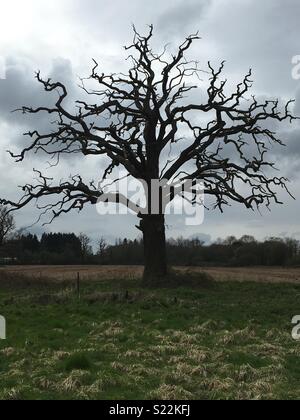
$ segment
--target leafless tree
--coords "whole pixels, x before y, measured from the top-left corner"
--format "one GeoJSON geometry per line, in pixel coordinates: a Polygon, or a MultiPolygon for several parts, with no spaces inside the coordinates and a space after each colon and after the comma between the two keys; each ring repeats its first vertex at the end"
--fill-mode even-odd
{"type": "MultiPolygon", "coordinates": [[[[54,118],[52,132],[42,132],[37,131],[29,132],[30,145],[17,154],[10,153],[18,161],[23,161],[29,152],[43,152],[58,160],[64,154],[81,154],[85,156],[105,156],[110,162],[102,177],[103,183],[121,166],[129,176],[144,181],[149,187],[153,180],[165,180],[175,182],[178,188],[166,193],[170,202],[180,193],[181,185],[189,179],[203,182],[205,195],[213,198],[214,206],[221,210],[232,202],[240,203],[250,210],[265,205],[270,206],[272,202],[279,203],[278,188],[286,190],[287,179],[271,174],[275,164],[267,158],[269,146],[283,143],[278,134],[270,129],[272,122],[292,121],[294,118],[290,111],[291,101],[282,108],[278,100],[261,101],[247,94],[252,86],[251,70],[236,88],[230,90],[223,78],[224,62],[216,69],[209,63],[206,72],[199,68],[198,62],[188,60],[187,53],[194,42],[200,39],[197,34],[187,37],[174,54],[169,55],[167,46],[161,53],[155,53],[152,48],[153,26],[144,37],[135,30],[132,44],[125,48],[129,53],[129,68],[127,73],[105,75],[99,71],[96,61],[89,79],[82,80],[82,88],[89,99],[77,101],[73,111],[67,101],[69,97],[67,87],[62,83],[43,78],[39,72],[36,77],[45,91],[58,93],[58,100],[53,107],[42,106],[37,108],[27,107],[22,108],[24,114],[48,114],[54,118]],[[203,91],[200,79],[209,75],[208,85],[203,91]]],[[[86,204],[95,205],[104,192],[94,182],[84,183],[82,174],[77,174],[68,180],[57,183],[36,170],[39,182],[23,186],[24,195],[17,203],[7,200],[1,200],[5,204],[19,210],[34,200],[56,196],[55,201],[42,209],[52,211],[53,219],[74,210],[82,210],[86,204]]],[[[162,209],[158,214],[145,214],[139,211],[140,223],[139,228],[143,233],[145,253],[145,280],[165,276],[167,272],[165,222],[165,213],[162,209]]],[[[114,199],[125,202],[124,197],[117,191],[114,199]]],[[[128,208],[132,204],[129,199],[125,198],[128,208]]],[[[149,194],[148,203],[152,200],[149,194]]]]}
{"type": "Polygon", "coordinates": [[[97,246],[98,244],[97,255],[99,255],[101,257],[104,255],[106,250],[108,246],[106,241],[102,236],[99,240],[97,246]]]}
{"type": "Polygon", "coordinates": [[[86,260],[87,257],[91,255],[92,255],[92,251],[91,240],[86,234],[82,233],[79,236],[80,241],[81,245],[81,251],[83,260],[86,260]]]}
{"type": "Polygon", "coordinates": [[[0,205],[0,246],[2,246],[11,233],[14,231],[15,227],[15,223],[13,215],[11,214],[6,206],[0,205]]]}

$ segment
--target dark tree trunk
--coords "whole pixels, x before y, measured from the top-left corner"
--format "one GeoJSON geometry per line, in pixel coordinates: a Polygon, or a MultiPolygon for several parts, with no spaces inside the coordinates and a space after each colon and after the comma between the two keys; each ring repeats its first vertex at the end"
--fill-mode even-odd
{"type": "Polygon", "coordinates": [[[144,245],[145,268],[144,271],[144,283],[153,284],[167,275],[167,265],[166,246],[165,223],[165,219],[164,215],[146,215],[148,216],[143,216],[140,227],[143,233],[144,245]]]}

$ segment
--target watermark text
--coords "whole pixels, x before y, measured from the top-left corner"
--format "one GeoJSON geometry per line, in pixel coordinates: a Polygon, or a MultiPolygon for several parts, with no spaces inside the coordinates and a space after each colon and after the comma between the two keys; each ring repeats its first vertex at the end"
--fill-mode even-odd
{"type": "Polygon", "coordinates": [[[297,341],[300,341],[300,315],[296,315],[298,316],[294,316],[292,320],[292,325],[293,323],[294,327],[292,331],[292,338],[297,341]]]}
{"type": "Polygon", "coordinates": [[[6,319],[2,316],[0,314],[0,340],[6,340],[6,319]]]}
{"type": "Polygon", "coordinates": [[[4,57],[0,56],[0,79],[5,79],[6,77],[6,65],[4,57]]]}
{"type": "Polygon", "coordinates": [[[142,216],[153,215],[184,215],[186,226],[197,226],[202,224],[204,220],[204,186],[201,181],[188,179],[180,182],[173,182],[163,179],[152,179],[150,185],[143,180],[130,179],[125,175],[117,181],[104,187],[99,184],[99,188],[101,195],[97,204],[97,211],[101,216],[106,215],[118,215],[137,214],[142,216]]]}
{"type": "Polygon", "coordinates": [[[300,80],[300,55],[296,55],[292,57],[292,66],[293,64],[292,71],[292,78],[295,80],[300,80]]]}

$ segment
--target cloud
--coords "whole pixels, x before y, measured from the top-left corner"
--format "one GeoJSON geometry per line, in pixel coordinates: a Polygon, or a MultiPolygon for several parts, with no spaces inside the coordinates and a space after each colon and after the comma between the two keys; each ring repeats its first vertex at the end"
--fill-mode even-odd
{"type": "MultiPolygon", "coordinates": [[[[300,81],[298,81],[299,85],[299,86],[296,91],[295,100],[296,100],[295,107],[295,115],[300,118],[300,81]]],[[[300,126],[300,123],[299,124],[300,126]]]]}
{"type": "Polygon", "coordinates": [[[219,1],[215,0],[209,16],[201,27],[201,32],[205,33],[205,39],[212,39],[215,47],[212,51],[216,58],[227,60],[232,73],[238,73],[245,72],[247,68],[252,67],[254,72],[255,88],[262,93],[271,93],[276,96],[280,96],[284,94],[293,95],[297,84],[292,78],[292,66],[291,61],[293,56],[299,54],[299,26],[300,4],[298,0],[289,0],[284,8],[282,0],[266,0],[262,2],[250,0],[223,0],[219,1]]]}
{"type": "Polygon", "coordinates": [[[197,233],[192,235],[188,238],[192,240],[197,239],[203,242],[207,245],[211,243],[212,242],[212,238],[211,235],[202,233],[197,233]]]}
{"type": "MultiPolygon", "coordinates": [[[[10,111],[25,104],[31,105],[50,104],[54,97],[45,94],[34,79],[34,71],[41,69],[43,74],[68,83],[71,100],[78,97],[77,76],[89,75],[92,56],[100,62],[100,71],[119,71],[126,67],[124,45],[132,41],[131,23],[135,23],[142,33],[151,22],[155,25],[154,47],[160,50],[165,43],[172,42],[171,50],[189,34],[199,29],[202,40],[193,47],[193,58],[199,59],[204,68],[209,58],[217,66],[223,59],[227,60],[226,75],[232,84],[241,80],[249,67],[253,67],[254,93],[263,97],[280,97],[282,101],[297,97],[295,112],[300,116],[300,82],[292,79],[292,56],[300,54],[300,28],[299,24],[300,4],[298,0],[283,2],[279,0],[175,0],[144,2],[137,0],[101,0],[71,0],[44,2],[37,0],[28,0],[22,3],[18,0],[1,3],[2,24],[0,30],[0,43],[1,53],[6,62],[6,80],[0,80],[0,167],[2,178],[0,196],[17,196],[16,185],[32,180],[32,166],[47,167],[44,156],[33,156],[21,165],[15,165],[4,151],[8,148],[24,146],[23,132],[35,127],[45,131],[50,126],[47,114],[42,118],[30,118],[10,111]],[[18,16],[14,13],[18,7],[18,16]]],[[[285,206],[275,207],[273,213],[263,212],[263,216],[247,211],[236,205],[226,210],[222,216],[217,212],[207,213],[204,225],[196,230],[212,238],[234,234],[253,233],[260,237],[286,232],[298,231],[299,203],[285,198],[285,206]]],[[[136,237],[139,233],[134,229],[135,218],[100,218],[93,208],[88,208],[80,215],[69,215],[55,222],[51,230],[85,231],[95,237],[102,234],[107,237],[121,236],[136,237]]],[[[280,169],[279,175],[289,175],[293,180],[291,188],[297,197],[300,191],[300,127],[296,125],[291,127],[282,127],[280,132],[288,147],[271,151],[280,169]]],[[[85,160],[68,158],[56,170],[56,176],[66,177],[72,172],[82,172],[87,179],[100,176],[102,165],[97,159],[85,160]]],[[[195,236],[195,227],[185,227],[184,218],[168,218],[168,236],[195,236]]],[[[30,225],[35,219],[34,208],[28,208],[17,216],[19,226],[30,225]]],[[[195,99],[202,101],[204,86],[200,84],[200,90],[195,99]]]]}
{"type": "MultiPolygon", "coordinates": [[[[16,153],[21,151],[31,143],[31,139],[23,134],[37,130],[41,133],[50,133],[53,129],[53,117],[49,117],[48,113],[41,113],[32,115],[28,114],[24,115],[20,110],[23,106],[28,106],[34,108],[41,106],[52,107],[57,99],[57,94],[45,92],[43,86],[35,79],[35,73],[29,60],[20,59],[12,57],[7,60],[6,67],[6,78],[0,81],[0,122],[2,122],[2,133],[0,129],[0,150],[2,154],[9,150],[16,153]],[[11,126],[11,130],[6,128],[11,126]]],[[[51,69],[48,74],[43,74],[42,77],[46,79],[49,77],[56,81],[62,81],[68,88],[70,96],[67,103],[71,101],[75,93],[75,79],[73,74],[71,62],[68,60],[58,58],[53,61],[51,69]]],[[[44,153],[40,152],[30,156],[30,160],[32,167],[38,166],[41,162],[49,160],[44,153]]],[[[65,155],[62,160],[68,160],[70,155],[65,155]]],[[[77,158],[72,157],[76,163],[77,158]]]]}
{"type": "Polygon", "coordinates": [[[163,13],[158,18],[156,26],[158,32],[170,38],[182,38],[186,35],[197,32],[201,28],[201,23],[212,4],[212,0],[178,0],[172,2],[172,5],[163,13]]]}

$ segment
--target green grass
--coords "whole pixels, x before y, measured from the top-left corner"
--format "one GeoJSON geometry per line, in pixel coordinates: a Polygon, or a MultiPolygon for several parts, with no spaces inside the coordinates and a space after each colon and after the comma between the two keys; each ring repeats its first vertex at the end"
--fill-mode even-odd
{"type": "Polygon", "coordinates": [[[144,291],[136,280],[110,282],[86,283],[82,290],[81,300],[77,301],[75,291],[55,285],[44,290],[35,285],[14,290],[10,287],[0,288],[0,314],[7,318],[7,341],[0,341],[0,399],[167,399],[300,399],[300,343],[293,341],[291,319],[300,312],[300,285],[243,283],[232,282],[204,284],[196,288],[148,289],[144,291]]]}
{"type": "Polygon", "coordinates": [[[64,366],[66,371],[69,372],[76,370],[87,371],[91,370],[93,366],[88,356],[84,353],[74,353],[65,360],[64,366]]]}

